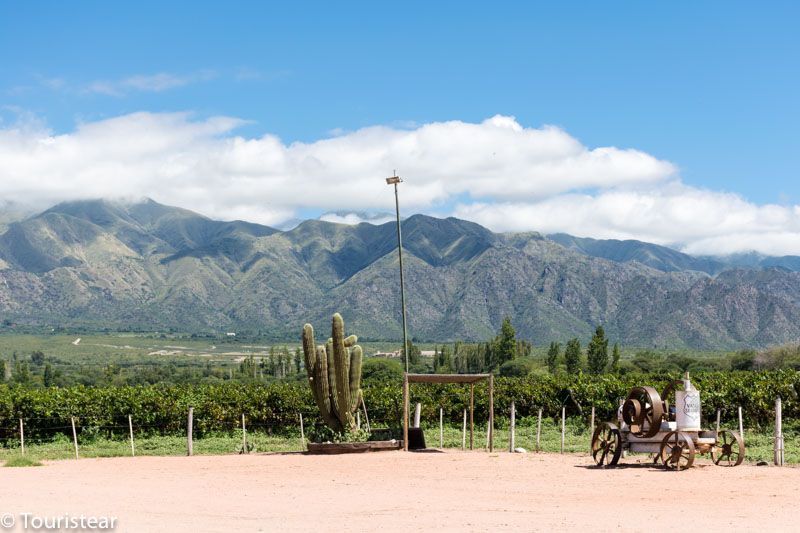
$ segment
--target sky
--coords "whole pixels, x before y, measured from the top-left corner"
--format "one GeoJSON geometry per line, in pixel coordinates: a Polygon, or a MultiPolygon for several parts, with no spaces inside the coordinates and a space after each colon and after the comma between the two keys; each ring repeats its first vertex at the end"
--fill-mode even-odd
{"type": "MultiPolygon", "coordinates": [[[[771,255],[800,254],[800,102],[800,39],[796,30],[800,7],[793,2],[347,2],[6,2],[0,6],[0,200],[42,207],[79,198],[150,198],[222,219],[243,219],[275,226],[329,212],[392,212],[394,197],[384,178],[398,170],[403,216],[418,212],[469,219],[498,231],[564,232],[596,238],[631,238],[668,245],[690,253],[719,255],[752,250],[771,255]]],[[[344,223],[358,222],[357,215],[327,216],[344,223]]]]}

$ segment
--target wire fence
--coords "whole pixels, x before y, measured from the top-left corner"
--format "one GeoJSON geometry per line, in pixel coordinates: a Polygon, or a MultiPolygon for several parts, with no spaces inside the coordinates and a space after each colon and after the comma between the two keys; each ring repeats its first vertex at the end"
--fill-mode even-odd
{"type": "MultiPolygon", "coordinates": [[[[123,455],[175,455],[201,453],[235,453],[304,451],[307,442],[322,425],[320,417],[297,412],[292,423],[273,423],[241,413],[226,412],[225,417],[196,414],[190,410],[181,416],[155,422],[122,415],[67,416],[63,414],[45,417],[0,418],[0,458],[6,458],[15,453],[29,453],[43,459],[123,455]]],[[[492,439],[496,451],[522,448],[526,451],[563,452],[589,452],[593,428],[604,421],[595,416],[595,410],[586,407],[578,411],[564,407],[558,416],[547,416],[542,409],[538,409],[538,416],[512,417],[510,413],[496,410],[492,439]]],[[[420,423],[427,446],[448,449],[469,449],[469,442],[476,450],[489,449],[488,417],[474,420],[472,439],[468,435],[467,417],[444,417],[444,410],[428,407],[420,423]]],[[[720,428],[742,429],[747,447],[747,460],[772,462],[775,434],[764,428],[749,428],[740,422],[741,410],[731,409],[737,416],[732,418],[719,411],[720,428]]],[[[800,425],[791,423],[782,427],[783,450],[786,463],[800,463],[800,425]]],[[[402,431],[398,420],[372,420],[371,429],[384,437],[401,439],[402,431]]],[[[704,426],[714,428],[717,421],[705,419],[704,426]]]]}

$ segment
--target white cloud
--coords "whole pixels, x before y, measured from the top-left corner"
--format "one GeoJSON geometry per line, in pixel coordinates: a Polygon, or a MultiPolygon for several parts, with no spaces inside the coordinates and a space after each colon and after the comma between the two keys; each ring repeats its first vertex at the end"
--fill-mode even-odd
{"type": "Polygon", "coordinates": [[[351,225],[356,225],[365,222],[376,225],[379,225],[387,222],[396,220],[395,216],[380,214],[371,215],[362,213],[358,213],[352,212],[350,213],[342,212],[336,213],[325,213],[318,218],[323,221],[351,225]]]}
{"type": "MultiPolygon", "coordinates": [[[[498,231],[535,230],[547,233],[561,231],[596,237],[634,238],[665,244],[679,243],[694,253],[724,253],[749,249],[770,253],[800,253],[800,207],[757,206],[735,195],[697,189],[681,184],[673,165],[640,151],[610,147],[588,148],[564,131],[555,127],[525,128],[512,117],[497,116],[476,124],[457,121],[431,123],[408,128],[370,127],[308,143],[285,143],[272,134],[250,139],[234,134],[245,121],[224,116],[199,120],[186,113],[159,114],[139,113],[79,125],[73,132],[56,135],[36,124],[0,126],[0,197],[23,202],[34,200],[43,206],[63,200],[100,197],[149,197],[223,219],[239,218],[274,225],[298,216],[300,210],[360,211],[394,211],[394,195],[383,179],[396,168],[405,181],[401,186],[402,213],[433,212],[471,219],[498,231]]],[[[351,223],[361,219],[339,214],[340,222],[351,223]]]]}
{"type": "Polygon", "coordinates": [[[208,81],[217,76],[213,71],[205,70],[189,75],[181,76],[168,73],[160,73],[149,75],[137,75],[118,80],[97,80],[90,83],[85,87],[85,92],[114,96],[123,96],[132,91],[147,92],[160,92],[201,81],[208,81]]]}
{"type": "Polygon", "coordinates": [[[478,203],[457,205],[454,211],[456,216],[473,220],[499,231],[518,231],[535,229],[544,233],[564,232],[593,238],[634,239],[681,248],[688,253],[720,255],[752,250],[771,255],[800,254],[800,206],[755,205],[734,194],[702,190],[672,181],[642,189],[614,189],[600,192],[594,195],[562,194],[536,202],[478,203]]]}

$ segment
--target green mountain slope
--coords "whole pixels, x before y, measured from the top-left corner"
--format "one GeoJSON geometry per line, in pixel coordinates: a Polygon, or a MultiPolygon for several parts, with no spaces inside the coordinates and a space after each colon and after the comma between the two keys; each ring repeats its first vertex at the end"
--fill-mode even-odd
{"type": "MultiPolygon", "coordinates": [[[[51,326],[214,332],[237,330],[257,331],[293,339],[305,321],[324,325],[335,310],[343,313],[355,332],[372,339],[401,338],[395,223],[351,226],[308,220],[288,232],[240,221],[223,222],[149,200],[134,204],[100,201],[62,203],[34,217],[11,223],[0,237],[0,318],[11,323],[51,326]]],[[[517,332],[539,344],[576,336],[588,338],[596,324],[603,324],[612,337],[632,346],[726,348],[800,340],[800,274],[781,267],[734,269],[647,243],[544,237],[536,233],[496,234],[472,222],[415,215],[403,222],[410,335],[426,340],[485,339],[495,334],[504,315],[512,315],[517,332]]]]}

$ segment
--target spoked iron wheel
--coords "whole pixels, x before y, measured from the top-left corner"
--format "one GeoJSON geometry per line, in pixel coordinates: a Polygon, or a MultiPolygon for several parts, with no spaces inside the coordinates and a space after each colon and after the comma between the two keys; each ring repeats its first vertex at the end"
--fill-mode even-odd
{"type": "Polygon", "coordinates": [[[745,448],[744,443],[741,437],[737,432],[730,430],[721,430],[717,437],[717,444],[712,447],[711,452],[711,456],[713,461],[716,465],[729,467],[738,466],[743,462],[745,455],[745,448]]]}
{"type": "Polygon", "coordinates": [[[695,454],[695,446],[690,436],[682,432],[674,431],[667,434],[662,441],[659,456],[662,462],[667,469],[679,471],[690,468],[694,462],[695,454]]]}
{"type": "Polygon", "coordinates": [[[647,438],[651,438],[659,432],[664,413],[664,405],[658,392],[653,387],[634,387],[624,403],[622,409],[623,419],[635,436],[647,438]]]}
{"type": "Polygon", "coordinates": [[[603,422],[596,428],[592,438],[591,447],[592,458],[599,467],[613,466],[618,463],[622,449],[620,432],[616,425],[608,422],[603,422]]]}

